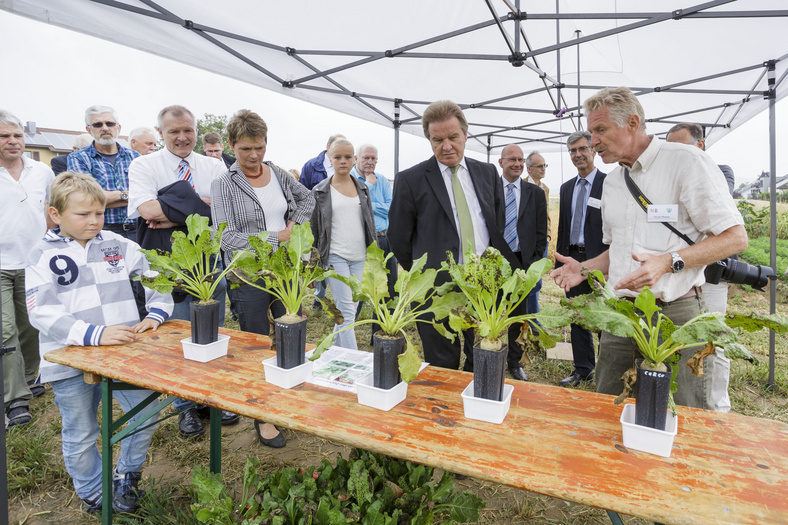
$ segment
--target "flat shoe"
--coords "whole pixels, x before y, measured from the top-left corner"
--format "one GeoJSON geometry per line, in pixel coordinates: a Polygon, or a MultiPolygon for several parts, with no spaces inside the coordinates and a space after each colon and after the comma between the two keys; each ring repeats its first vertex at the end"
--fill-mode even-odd
{"type": "MultiPolygon", "coordinates": [[[[272,448],[282,448],[286,446],[286,441],[281,431],[280,430],[278,435],[270,439],[262,437],[260,430],[260,425],[265,423],[255,420],[254,425],[258,438],[261,444],[265,445],[272,448]]],[[[274,427],[278,429],[278,427],[274,427]]]]}

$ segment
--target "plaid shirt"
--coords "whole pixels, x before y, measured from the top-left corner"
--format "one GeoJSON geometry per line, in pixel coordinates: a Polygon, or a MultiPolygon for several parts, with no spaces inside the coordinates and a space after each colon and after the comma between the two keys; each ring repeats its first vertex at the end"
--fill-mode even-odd
{"type": "MultiPolygon", "coordinates": [[[[114,166],[103,157],[95,148],[93,142],[90,145],[80,150],[70,153],[67,159],[67,170],[88,174],[94,177],[102,188],[106,191],[128,191],[129,185],[128,174],[129,166],[134,159],[141,155],[137,152],[117,144],[118,150],[114,166]]],[[[105,224],[121,224],[135,221],[129,221],[127,214],[127,206],[113,208],[107,208],[105,212],[105,224]]]]}
{"type": "MultiPolygon", "coordinates": [[[[253,189],[236,162],[226,173],[213,181],[211,187],[211,209],[214,228],[223,223],[229,224],[222,235],[221,247],[224,252],[224,263],[228,264],[235,250],[249,249],[248,237],[266,230],[265,210],[261,206],[253,189]]],[[[284,217],[285,221],[292,220],[301,225],[310,220],[315,204],[313,193],[271,162],[264,162],[271,170],[272,175],[277,178],[287,203],[287,211],[284,217]]],[[[273,235],[266,241],[276,248],[278,247],[278,237],[273,235]]]]}

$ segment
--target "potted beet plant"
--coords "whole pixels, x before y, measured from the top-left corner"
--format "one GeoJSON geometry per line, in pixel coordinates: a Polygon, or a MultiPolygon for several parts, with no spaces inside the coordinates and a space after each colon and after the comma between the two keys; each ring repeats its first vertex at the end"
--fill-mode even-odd
{"type": "Polygon", "coordinates": [[[187,233],[177,231],[172,234],[171,252],[160,250],[141,250],[149,261],[151,271],[156,273],[154,277],[144,276],[139,278],[143,285],[160,292],[170,294],[176,289],[193,296],[197,300],[190,303],[191,338],[183,340],[185,357],[203,362],[226,354],[229,336],[218,336],[218,330],[220,310],[226,306],[213,298],[213,295],[222,278],[233,269],[238,257],[233,258],[227,268],[222,270],[220,256],[221,235],[227,224],[220,225],[215,232],[211,228],[208,217],[194,214],[186,218],[187,233]]]}
{"type": "Polygon", "coordinates": [[[624,392],[615,400],[618,405],[632,393],[634,388],[636,399],[634,411],[627,404],[621,422],[659,431],[653,436],[659,438],[663,432],[675,435],[677,424],[673,393],[677,391],[676,379],[678,372],[679,352],[688,351],[694,353],[687,363],[694,375],[704,375],[703,359],[715,352],[715,347],[721,347],[729,359],[743,359],[756,362],[751,353],[737,341],[740,330],[753,331],[768,328],[782,335],[788,331],[788,320],[778,315],[702,313],[678,327],[663,313],[650,289],[646,286],[633,301],[618,297],[599,271],[589,272],[589,281],[596,293],[562,300],[562,304],[574,317],[573,322],[596,331],[603,330],[619,337],[628,337],[634,339],[642,356],[624,376],[624,392]]]}
{"type": "MultiPolygon", "coordinates": [[[[463,304],[448,313],[449,325],[456,333],[473,328],[479,341],[473,348],[473,366],[474,380],[464,393],[463,398],[466,404],[476,398],[503,403],[507,411],[512,388],[504,389],[507,347],[506,341],[508,328],[513,324],[524,323],[518,343],[522,344],[525,337],[531,337],[531,328],[537,331],[536,337],[548,348],[553,347],[557,338],[532,321],[543,316],[552,316],[552,325],[559,325],[561,318],[568,325],[569,317],[546,307],[540,314],[516,314],[516,310],[543,274],[551,268],[551,261],[543,259],[531,265],[527,271],[520,269],[512,271],[510,264],[495,248],[489,247],[480,256],[471,250],[465,252],[463,265],[456,263],[451,252],[442,266],[451,276],[451,285],[456,286],[464,296],[463,304]]],[[[456,336],[441,325],[436,325],[439,331],[452,340],[456,336]]],[[[484,411],[494,410],[490,404],[484,411]]]]}
{"type": "MultiPolygon", "coordinates": [[[[387,254],[373,242],[368,248],[361,282],[354,276],[346,277],[329,270],[325,276],[336,278],[351,287],[354,301],[365,301],[371,306],[375,314],[374,319],[361,319],[341,329],[344,330],[366,324],[376,324],[381,328],[373,336],[373,372],[370,377],[360,380],[357,384],[360,403],[388,410],[405,398],[408,383],[415,378],[419,371],[421,363],[417,349],[404,329],[418,322],[436,324],[421,317],[429,313],[438,318],[444,318],[451,309],[458,307],[465,301],[461,293],[448,291],[448,287],[435,288],[434,284],[439,271],[435,269],[423,269],[427,259],[427,253],[415,261],[409,271],[400,271],[394,288],[398,295],[389,297],[387,260],[393,255],[387,254]]],[[[331,333],[321,341],[312,359],[317,359],[333,342],[336,333],[331,333]]]]}
{"type": "MultiPolygon", "coordinates": [[[[311,376],[312,362],[305,362],[306,328],[307,320],[300,315],[301,304],[311,292],[309,285],[325,278],[325,271],[319,264],[319,254],[313,246],[313,237],[309,222],[293,226],[289,241],[281,242],[276,249],[266,241],[268,237],[267,230],[249,238],[250,250],[239,251],[236,267],[228,276],[231,286],[247,285],[266,291],[280,301],[285,309],[285,314],[275,320],[276,357],[265,361],[266,381],[288,388],[304,382],[311,376]]],[[[337,315],[336,308],[330,303],[325,310],[337,315]]]]}

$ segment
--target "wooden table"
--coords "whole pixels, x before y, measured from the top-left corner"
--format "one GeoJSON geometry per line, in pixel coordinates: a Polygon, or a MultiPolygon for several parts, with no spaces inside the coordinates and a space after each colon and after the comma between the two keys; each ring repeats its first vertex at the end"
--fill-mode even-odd
{"type": "Polygon", "coordinates": [[[261,360],[273,356],[268,337],[224,329],[219,331],[232,336],[228,356],[205,364],[184,360],[179,340],[189,336],[189,323],[173,320],[154,333],[143,333],[135,343],[117,347],[71,347],[48,353],[45,359],[113,379],[205,404],[367,450],[570,501],[659,522],[675,524],[704,523],[759,524],[788,522],[788,425],[775,421],[681,407],[678,433],[669,459],[627,449],[622,445],[621,406],[613,405],[613,396],[515,381],[510,412],[501,426],[464,418],[460,394],[473,377],[468,373],[429,366],[409,385],[407,399],[388,413],[359,405],[355,395],[306,383],[287,391],[265,382],[261,360]]]}

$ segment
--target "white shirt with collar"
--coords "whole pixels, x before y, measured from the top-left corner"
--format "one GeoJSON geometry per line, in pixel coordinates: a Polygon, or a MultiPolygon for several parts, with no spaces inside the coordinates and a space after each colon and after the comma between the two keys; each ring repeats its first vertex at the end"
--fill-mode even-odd
{"type": "Polygon", "coordinates": [[[0,261],[3,270],[19,270],[28,266],[28,255],[33,243],[44,237],[47,231],[45,216],[46,211],[45,207],[49,199],[49,190],[54,177],[53,171],[46,164],[22,156],[23,166],[18,182],[5,168],[0,167],[0,225],[3,233],[0,239],[0,261]]]}
{"type": "MultiPolygon", "coordinates": [[[[179,165],[182,159],[172,153],[166,147],[158,151],[135,159],[129,167],[129,188],[128,215],[130,219],[140,217],[138,210],[139,205],[152,200],[157,200],[159,190],[179,180],[179,165]]],[[[196,191],[200,197],[210,197],[212,181],[227,171],[223,161],[192,152],[189,156],[184,159],[188,162],[196,191]]]]}
{"type": "Polygon", "coordinates": [[[586,218],[586,210],[591,191],[593,187],[595,177],[599,169],[595,168],[592,172],[588,174],[585,178],[578,176],[574,186],[573,198],[572,219],[570,226],[574,221],[574,217],[578,210],[583,210],[578,240],[578,245],[583,246],[585,245],[584,234],[584,230],[586,218]],[[578,203],[580,180],[585,180],[585,195],[583,203],[578,203]],[[578,204],[581,206],[578,208],[578,204]]]}
{"type": "MultiPolygon", "coordinates": [[[[630,175],[645,196],[655,205],[677,205],[677,221],[671,224],[697,243],[710,235],[717,235],[734,226],[743,224],[743,219],[728,191],[727,185],[717,166],[706,153],[695,147],[674,143],[668,143],[651,136],[651,143],[630,168],[630,175]]],[[[606,177],[602,196],[603,242],[609,245],[609,281],[613,286],[624,277],[639,268],[642,264],[632,259],[633,252],[659,255],[687,248],[687,243],[659,222],[649,222],[647,213],[637,203],[627,187],[624,178],[624,166],[620,165],[606,177]]],[[[687,268],[679,273],[665,273],[651,289],[657,298],[667,302],[673,301],[687,293],[692,287],[704,284],[704,267],[687,268]]],[[[617,295],[635,297],[638,293],[628,290],[618,290],[617,295]]]]}
{"type": "MultiPolygon", "coordinates": [[[[502,180],[503,188],[504,204],[506,201],[508,190],[509,185],[512,184],[514,194],[516,203],[517,216],[519,219],[519,214],[522,190],[521,189],[521,185],[526,182],[521,179],[512,183],[509,182],[505,177],[501,176],[500,179],[502,180]]],[[[515,248],[512,250],[515,252],[519,252],[519,235],[515,237],[515,248]]]]}
{"type": "MultiPolygon", "coordinates": [[[[490,237],[480,204],[467,167],[465,157],[463,157],[460,162],[457,174],[464,192],[473,223],[476,249],[476,253],[480,255],[490,244],[490,237]]],[[[458,215],[452,185],[452,175],[451,168],[441,163],[435,159],[438,165],[451,202],[452,210],[458,237],[461,238],[458,215]]],[[[460,264],[462,261],[462,253],[460,253],[460,260],[460,264]]]]}

